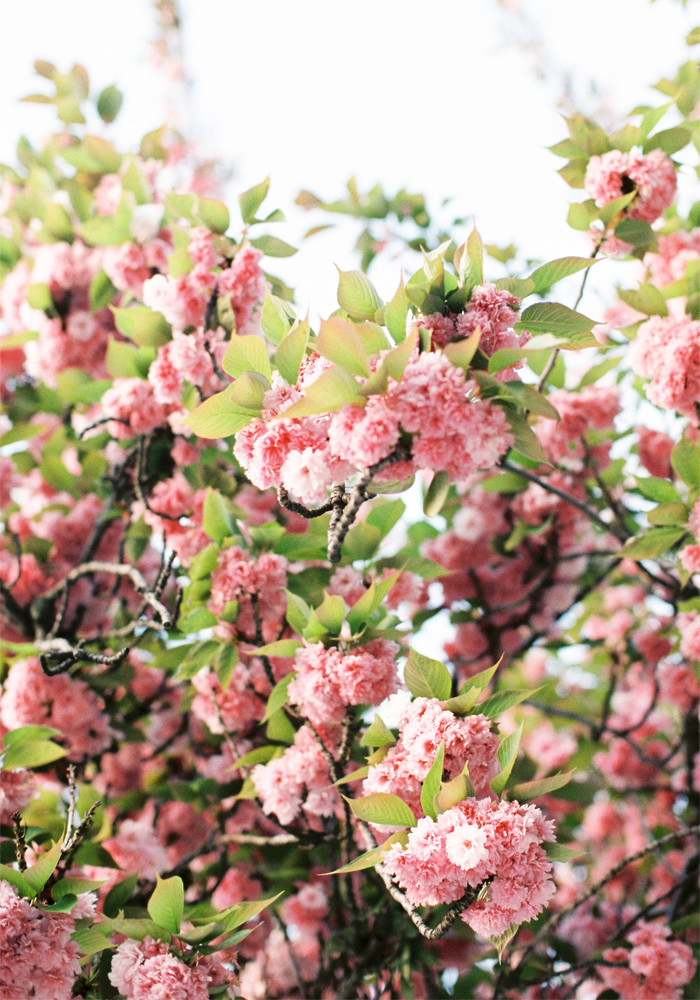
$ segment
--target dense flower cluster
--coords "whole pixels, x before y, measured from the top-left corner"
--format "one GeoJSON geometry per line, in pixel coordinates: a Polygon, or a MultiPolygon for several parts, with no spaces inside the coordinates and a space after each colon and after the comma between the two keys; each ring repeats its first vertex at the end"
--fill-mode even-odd
{"type": "Polygon", "coordinates": [[[25,1000],[28,996],[56,1000],[69,1000],[73,995],[73,987],[80,972],[78,944],[71,939],[75,924],[74,918],[68,913],[49,913],[38,908],[19,896],[16,889],[6,881],[0,881],[0,994],[7,1000],[25,1000]]]}
{"type": "Polygon", "coordinates": [[[488,895],[470,904],[462,915],[462,920],[483,938],[490,938],[503,934],[514,925],[533,919],[554,894],[550,863],[541,844],[554,839],[553,825],[536,806],[469,798],[439,815],[436,821],[424,816],[409,834],[406,848],[394,844],[385,856],[384,868],[405,891],[409,900],[416,905],[434,905],[456,901],[462,898],[468,888],[476,889],[488,882],[488,895]]]}
{"type": "Polygon", "coordinates": [[[662,150],[656,149],[647,154],[612,150],[599,156],[591,157],[586,171],[585,188],[600,208],[625,194],[636,193],[632,203],[626,210],[628,216],[652,223],[672,204],[676,191],[676,173],[673,163],[662,150]]]}
{"type": "MultiPolygon", "coordinates": [[[[696,132],[700,84],[687,67],[663,85],[665,106],[635,110],[635,122],[610,135],[584,117],[567,118],[570,137],[552,150],[571,159],[561,176],[591,197],[572,207],[571,224],[595,232],[595,252],[517,267],[514,248],[484,244],[478,232],[438,238],[421,195],[358,192],[327,207],[363,217],[361,244],[379,253],[377,218],[417,225],[423,260],[386,302],[364,271],[340,271],[336,311],[317,327],[295,315],[292,290],[263,267],[289,249],[269,231],[281,213],[264,209],[267,181],[240,195],[241,224],[215,196],[212,171],[169,126],[145,136],[139,155],[122,155],[108,139],[84,132],[78,105],[89,86],[81,65],[66,73],[38,63],[64,127],[39,150],[22,142],[18,169],[0,166],[0,638],[0,992],[3,998],[189,1000],[416,996],[528,1000],[599,996],[679,998],[693,975],[700,762],[697,741],[700,647],[700,343],[697,208],[673,207],[677,171],[696,132]],[[592,320],[606,267],[589,268],[600,251],[626,256],[637,287],[620,288],[601,325],[592,320]],[[578,295],[555,294],[563,278],[579,282],[578,295]],[[672,106],[684,122],[661,122],[672,106]]],[[[157,0],[160,23],[171,33],[179,21],[174,0],[157,0]]],[[[96,104],[100,118],[110,121],[119,93],[107,87],[96,104]]]]}

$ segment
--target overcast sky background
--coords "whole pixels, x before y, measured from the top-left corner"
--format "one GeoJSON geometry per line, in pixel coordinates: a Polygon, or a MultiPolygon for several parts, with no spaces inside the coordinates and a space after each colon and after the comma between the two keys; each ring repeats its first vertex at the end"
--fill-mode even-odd
{"type": "MultiPolygon", "coordinates": [[[[474,217],[486,243],[519,243],[525,256],[548,258],[569,253],[588,253],[583,239],[566,227],[567,202],[578,198],[554,172],[561,163],[545,149],[566,134],[557,107],[566,73],[583,108],[612,117],[653,96],[646,87],[690,56],[683,37],[694,25],[691,11],[675,0],[507,0],[434,0],[430,6],[417,0],[358,0],[342,5],[323,0],[266,0],[255,4],[229,0],[182,0],[185,66],[192,85],[181,116],[206,151],[236,170],[229,197],[266,177],[273,177],[269,207],[282,207],[294,223],[277,234],[293,241],[313,220],[290,207],[298,190],[306,187],[328,200],[342,195],[347,178],[355,173],[362,188],[380,181],[390,193],[402,187],[426,193],[432,206],[451,196],[453,214],[474,217]],[[598,82],[598,95],[590,91],[591,78],[598,82]]],[[[14,163],[14,146],[21,131],[37,142],[53,128],[51,113],[41,106],[17,103],[22,95],[43,88],[31,70],[35,58],[49,59],[64,70],[78,60],[89,70],[94,91],[114,82],[126,93],[122,114],[109,131],[122,146],[135,146],[142,133],[162,124],[168,102],[167,86],[148,61],[148,44],[156,35],[151,0],[122,0],[117,4],[84,0],[34,0],[14,7],[0,42],[0,160],[14,163]]],[[[299,286],[302,308],[311,300],[321,311],[334,308],[335,268],[355,266],[351,237],[332,234],[314,238],[298,256],[270,268],[299,286]]],[[[385,298],[394,292],[401,262],[396,260],[374,276],[385,298]]]]}

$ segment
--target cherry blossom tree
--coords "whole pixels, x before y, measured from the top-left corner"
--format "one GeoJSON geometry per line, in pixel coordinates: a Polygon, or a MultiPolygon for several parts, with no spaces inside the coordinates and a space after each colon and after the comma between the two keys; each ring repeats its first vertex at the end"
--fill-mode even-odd
{"type": "MultiPolygon", "coordinates": [[[[314,326],[296,311],[293,291],[272,272],[293,249],[276,236],[266,181],[240,194],[234,215],[218,196],[214,172],[171,125],[147,134],[137,151],[123,152],[107,137],[122,100],[115,86],[96,95],[100,134],[84,127],[91,86],[85,68],[36,63],[44,89],[29,99],[55,105],[59,128],[39,149],[21,139],[15,166],[0,167],[0,474],[4,529],[0,537],[0,994],[8,1000],[274,998],[691,998],[697,995],[700,629],[700,202],[691,200],[700,140],[700,76],[692,59],[657,84],[658,103],[636,107],[612,134],[579,113],[566,118],[568,136],[551,148],[575,197],[569,213],[574,254],[520,268],[517,251],[491,245],[477,230],[438,232],[422,195],[357,190],[331,203],[302,191],[300,205],[362,220],[359,268],[338,273],[337,310],[314,326]],[[415,272],[379,289],[368,274],[383,245],[378,226],[415,252],[415,272]],[[578,309],[599,260],[624,261],[605,315],[591,318],[578,309]],[[556,292],[565,277],[579,282],[572,300],[556,292]]],[[[161,62],[177,79],[177,10],[162,2],[161,62]]]]}

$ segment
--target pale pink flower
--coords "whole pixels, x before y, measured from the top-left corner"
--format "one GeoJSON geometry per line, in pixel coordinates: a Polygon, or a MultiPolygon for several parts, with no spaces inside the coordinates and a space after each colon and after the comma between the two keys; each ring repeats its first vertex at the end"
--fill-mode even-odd
{"type": "Polygon", "coordinates": [[[0,718],[8,730],[27,725],[47,725],[59,730],[69,749],[68,759],[75,761],[94,756],[109,746],[112,736],[109,719],[104,710],[104,702],[81,679],[64,673],[51,676],[44,674],[36,657],[15,661],[7,675],[0,700],[0,718]]]}
{"type": "Polygon", "coordinates": [[[19,896],[16,889],[3,879],[0,883],[0,994],[4,1000],[25,1000],[29,997],[45,1000],[71,1000],[73,989],[80,972],[78,943],[70,939],[74,929],[74,917],[69,913],[52,913],[40,909],[19,896]]]}
{"type": "Polygon", "coordinates": [[[654,316],[640,326],[637,336],[630,349],[630,362],[635,372],[651,380],[646,389],[649,399],[656,405],[665,409],[675,410],[697,422],[696,406],[700,401],[700,323],[687,317],[679,318],[654,316]]]}
{"type": "Polygon", "coordinates": [[[584,182],[586,190],[600,208],[624,194],[636,190],[636,196],[626,210],[627,217],[642,219],[652,224],[673,202],[676,191],[676,174],[674,165],[667,155],[658,148],[646,154],[613,150],[590,158],[584,182]]]}

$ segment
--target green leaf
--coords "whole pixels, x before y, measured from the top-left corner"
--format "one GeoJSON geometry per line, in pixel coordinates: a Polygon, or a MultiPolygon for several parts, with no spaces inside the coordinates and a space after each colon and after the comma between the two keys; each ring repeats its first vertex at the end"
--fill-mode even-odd
{"type": "Polygon", "coordinates": [[[534,694],[538,689],[518,690],[500,690],[491,695],[477,706],[479,713],[491,718],[497,718],[510,708],[515,706],[534,694]]]}
{"type": "Polygon", "coordinates": [[[58,901],[64,896],[68,894],[78,895],[92,891],[96,891],[104,884],[106,880],[93,880],[85,878],[75,877],[64,877],[52,886],[51,894],[54,900],[58,901]]]}
{"type": "Polygon", "coordinates": [[[35,893],[40,893],[55,870],[61,857],[62,845],[62,839],[54,844],[49,850],[42,854],[34,864],[23,872],[23,877],[25,881],[33,891],[35,893]]]}
{"type": "Polygon", "coordinates": [[[93,314],[111,303],[117,292],[116,288],[113,284],[111,280],[103,270],[100,270],[90,284],[89,294],[90,306],[93,314]]]}
{"type": "Polygon", "coordinates": [[[551,261],[539,267],[529,276],[534,285],[533,292],[542,293],[559,281],[584,269],[591,267],[596,261],[590,258],[584,258],[573,256],[568,256],[551,261]]]}
{"type": "Polygon", "coordinates": [[[265,764],[277,757],[283,752],[281,748],[270,745],[257,747],[245,754],[234,762],[227,770],[231,770],[251,767],[258,764],[265,764]]]}
{"type": "Polygon", "coordinates": [[[499,935],[489,937],[489,940],[497,952],[499,965],[501,963],[503,954],[507,946],[514,937],[519,928],[520,924],[516,923],[509,926],[506,931],[499,935]]]}
{"type": "Polygon", "coordinates": [[[654,527],[645,533],[634,537],[628,540],[616,555],[618,559],[628,558],[638,561],[655,558],[671,549],[685,534],[685,528],[663,526],[665,527],[654,527]]]}
{"type": "Polygon", "coordinates": [[[343,796],[355,816],[360,820],[378,825],[409,827],[415,826],[416,820],[410,807],[397,796],[390,793],[374,793],[359,799],[351,799],[343,796]]]}
{"type": "Polygon", "coordinates": [[[173,934],[178,934],[184,911],[184,887],[182,879],[178,876],[163,879],[157,875],[156,886],[147,903],[147,910],[149,915],[156,924],[173,934]]]}
{"type": "Polygon", "coordinates": [[[376,312],[383,304],[381,299],[369,278],[362,271],[356,270],[344,271],[338,268],[339,278],[337,297],[338,304],[352,319],[363,320],[372,320],[376,312]]]}
{"type": "Polygon", "coordinates": [[[652,525],[659,526],[674,526],[685,527],[688,520],[689,512],[687,506],[679,501],[661,504],[647,513],[647,518],[652,525]]]}
{"type": "Polygon", "coordinates": [[[298,639],[281,639],[259,647],[255,651],[256,655],[261,655],[277,657],[293,657],[298,649],[303,645],[298,639]]]}
{"type": "Polygon", "coordinates": [[[520,322],[514,325],[515,330],[526,330],[533,334],[550,333],[565,340],[569,348],[578,349],[598,345],[590,331],[597,322],[559,303],[534,303],[523,311],[520,322]]]}
{"type": "Polygon", "coordinates": [[[284,258],[289,257],[297,253],[297,249],[279,238],[269,235],[250,240],[251,245],[260,250],[267,256],[278,258],[284,258]]]}
{"type": "Polygon", "coordinates": [[[268,721],[288,703],[288,687],[297,674],[291,673],[284,676],[273,688],[269,696],[264,716],[262,722],[268,721]]]}
{"type": "Polygon", "coordinates": [[[571,779],[575,772],[571,771],[548,777],[536,779],[515,785],[509,792],[511,798],[520,801],[528,801],[535,798],[557,790],[564,787],[571,779]]]}
{"type": "Polygon", "coordinates": [[[406,337],[406,324],[409,306],[409,302],[402,278],[394,297],[383,307],[383,320],[396,344],[402,343],[406,337]]]}
{"type": "Polygon", "coordinates": [[[138,871],[130,875],[114,884],[107,894],[104,901],[103,908],[104,912],[107,917],[116,917],[119,911],[124,908],[131,898],[137,887],[138,883],[138,871]]]}
{"type": "Polygon", "coordinates": [[[0,864],[0,878],[16,888],[20,896],[27,898],[33,898],[36,893],[28,884],[20,872],[4,864],[0,864]]]}
{"type": "Polygon", "coordinates": [[[629,290],[619,289],[618,293],[620,298],[634,309],[649,316],[655,315],[668,316],[668,310],[664,296],[658,288],[648,283],[642,283],[637,290],[629,290]]]}
{"type": "Polygon", "coordinates": [[[466,371],[468,370],[478,347],[481,335],[481,331],[478,326],[470,336],[464,339],[447,344],[443,351],[445,355],[455,367],[461,368],[466,371]]]}
{"type": "Polygon", "coordinates": [[[343,874],[363,870],[381,864],[384,856],[393,844],[397,843],[405,848],[409,834],[405,830],[395,832],[382,844],[360,855],[352,861],[338,869],[327,874],[343,874]]]}
{"type": "Polygon", "coordinates": [[[206,227],[215,233],[224,234],[230,226],[230,214],[228,208],[221,202],[215,199],[209,198],[199,198],[197,205],[197,214],[206,227]]]}
{"type": "Polygon", "coordinates": [[[691,487],[696,487],[700,485],[700,447],[685,436],[675,446],[671,454],[671,464],[674,471],[681,480],[691,487]]]}
{"type": "Polygon", "coordinates": [[[250,225],[256,221],[255,217],[258,209],[265,199],[268,193],[270,184],[270,177],[241,193],[238,197],[242,220],[246,225],[250,225]]]}
{"type": "Polygon", "coordinates": [[[351,374],[340,368],[332,368],[323,372],[305,391],[304,398],[298,401],[284,411],[280,416],[287,418],[307,416],[339,410],[346,404],[357,405],[364,405],[364,399],[357,383],[351,374]]]}
{"type": "MultiPolygon", "coordinates": [[[[12,770],[20,768],[37,768],[53,762],[66,756],[68,751],[53,741],[44,739],[37,739],[28,742],[11,746],[0,756],[0,765],[3,770],[12,770]]],[[[7,746],[7,739],[4,740],[7,746]]]]}
{"type": "Polygon", "coordinates": [[[434,820],[437,820],[437,812],[435,806],[435,801],[439,793],[441,787],[445,752],[445,743],[443,739],[441,743],[434,761],[429,770],[423,783],[421,790],[421,806],[425,815],[434,820]]]}
{"type": "Polygon", "coordinates": [[[404,680],[410,692],[416,697],[436,698],[441,701],[445,701],[451,696],[452,682],[449,672],[444,664],[421,654],[410,647],[404,673],[404,680]]]}
{"type": "Polygon", "coordinates": [[[284,300],[266,290],[266,294],[261,313],[261,323],[262,329],[268,339],[275,344],[279,344],[290,330],[295,317],[290,305],[284,300]]]}
{"type": "Polygon", "coordinates": [[[311,611],[308,605],[302,598],[286,589],[287,599],[287,604],[286,617],[287,621],[293,630],[299,634],[302,634],[310,619],[311,611]]]}
{"type": "Polygon", "coordinates": [[[372,582],[369,587],[347,613],[346,617],[353,633],[359,630],[368,621],[372,614],[379,606],[396,582],[401,573],[397,572],[384,579],[372,582]]]}
{"type": "Polygon", "coordinates": [[[336,635],[340,632],[345,615],[346,610],[346,606],[343,598],[338,595],[331,595],[324,591],[324,598],[322,604],[314,610],[317,619],[324,628],[331,634],[336,635]]]}
{"type": "Polygon", "coordinates": [[[48,285],[43,283],[33,283],[28,286],[26,294],[27,303],[32,308],[43,312],[47,312],[54,309],[54,302],[48,285]]]}
{"type": "Polygon", "coordinates": [[[114,85],[110,85],[102,90],[99,95],[97,101],[97,111],[102,120],[106,123],[110,123],[115,120],[121,108],[123,100],[123,93],[114,85]]]}
{"type": "MultiPolygon", "coordinates": [[[[279,893],[271,897],[255,901],[245,901],[237,903],[214,915],[218,921],[223,922],[228,933],[252,919],[276,901],[283,893],[279,893]]],[[[208,922],[212,917],[207,917],[202,920],[192,920],[195,925],[208,922]]]]}
{"type": "Polygon", "coordinates": [[[656,236],[649,223],[644,220],[635,218],[623,218],[615,227],[615,234],[619,239],[631,244],[639,251],[651,251],[657,248],[657,241],[656,236]]]}
{"type": "Polygon", "coordinates": [[[498,748],[498,757],[501,770],[491,781],[491,788],[497,796],[500,796],[504,790],[513,768],[516,759],[523,730],[523,724],[521,723],[518,729],[504,738],[498,748]]]}
{"type": "Polygon", "coordinates": [[[154,920],[145,918],[118,918],[107,918],[104,922],[115,932],[123,935],[128,938],[141,941],[150,935],[153,939],[169,942],[172,934],[154,920]]]}
{"type": "Polygon", "coordinates": [[[145,306],[136,306],[120,308],[111,306],[111,310],[114,316],[116,326],[120,333],[134,341],[140,345],[157,347],[171,340],[171,328],[161,313],[152,310],[145,306]]]}
{"type": "Polygon", "coordinates": [[[235,379],[247,372],[255,372],[263,376],[270,383],[272,376],[267,347],[263,339],[256,335],[234,335],[231,340],[222,359],[221,366],[228,375],[235,379]]]}
{"type": "Polygon", "coordinates": [[[450,781],[442,783],[439,792],[435,801],[436,812],[441,813],[446,811],[451,808],[459,802],[464,801],[471,793],[473,796],[473,789],[469,780],[466,774],[462,773],[450,781]]]}
{"type": "Polygon", "coordinates": [[[447,699],[444,703],[444,709],[452,712],[456,715],[465,715],[469,713],[478,700],[481,693],[479,688],[474,687],[454,697],[447,699]]]}
{"type": "Polygon", "coordinates": [[[513,472],[504,472],[484,480],[480,484],[481,488],[487,492],[504,493],[518,493],[525,489],[528,484],[527,480],[513,472]]]}
{"type": "Polygon", "coordinates": [[[297,381],[301,363],[305,355],[309,337],[309,323],[305,321],[300,323],[295,323],[291,330],[280,342],[274,357],[275,364],[280,374],[290,385],[295,386],[297,381]]]}
{"type": "Polygon", "coordinates": [[[396,738],[378,714],[375,712],[372,723],[363,735],[360,741],[360,746],[377,747],[387,746],[396,743],[396,738]]]}
{"type": "Polygon", "coordinates": [[[205,534],[213,540],[220,543],[235,533],[235,525],[227,504],[222,495],[214,490],[209,490],[204,498],[202,524],[205,534]]]}
{"type": "Polygon", "coordinates": [[[505,411],[514,439],[514,449],[524,456],[538,463],[550,464],[547,456],[539,440],[532,429],[525,415],[509,406],[505,411]]]}
{"type": "Polygon", "coordinates": [[[200,437],[209,438],[217,438],[230,436],[247,425],[254,418],[259,415],[260,411],[247,408],[235,402],[232,398],[233,385],[222,391],[208,398],[189,414],[183,422],[200,437]]]}
{"type": "Polygon", "coordinates": [[[355,375],[367,377],[371,374],[365,350],[354,323],[340,317],[331,317],[330,319],[322,321],[321,328],[314,342],[314,349],[321,355],[348,372],[355,375]]]}
{"type": "Polygon", "coordinates": [[[259,415],[262,411],[264,396],[270,387],[269,381],[263,376],[256,372],[246,371],[241,374],[230,388],[230,398],[235,404],[259,415]]]}
{"type": "Polygon", "coordinates": [[[680,497],[675,488],[668,480],[654,477],[637,477],[637,487],[644,497],[657,503],[672,502],[680,501],[680,497]]]}
{"type": "Polygon", "coordinates": [[[645,154],[649,153],[654,149],[660,149],[669,156],[671,156],[685,147],[691,141],[692,135],[689,129],[681,126],[675,126],[670,128],[662,130],[648,137],[642,147],[645,154]]]}
{"type": "Polygon", "coordinates": [[[574,859],[583,857],[581,849],[575,850],[560,844],[547,842],[543,847],[550,861],[569,862],[574,859]]]}
{"type": "Polygon", "coordinates": [[[445,471],[439,471],[434,474],[424,497],[423,510],[426,517],[433,517],[439,514],[443,507],[447,498],[450,487],[450,475],[445,471]]]}

